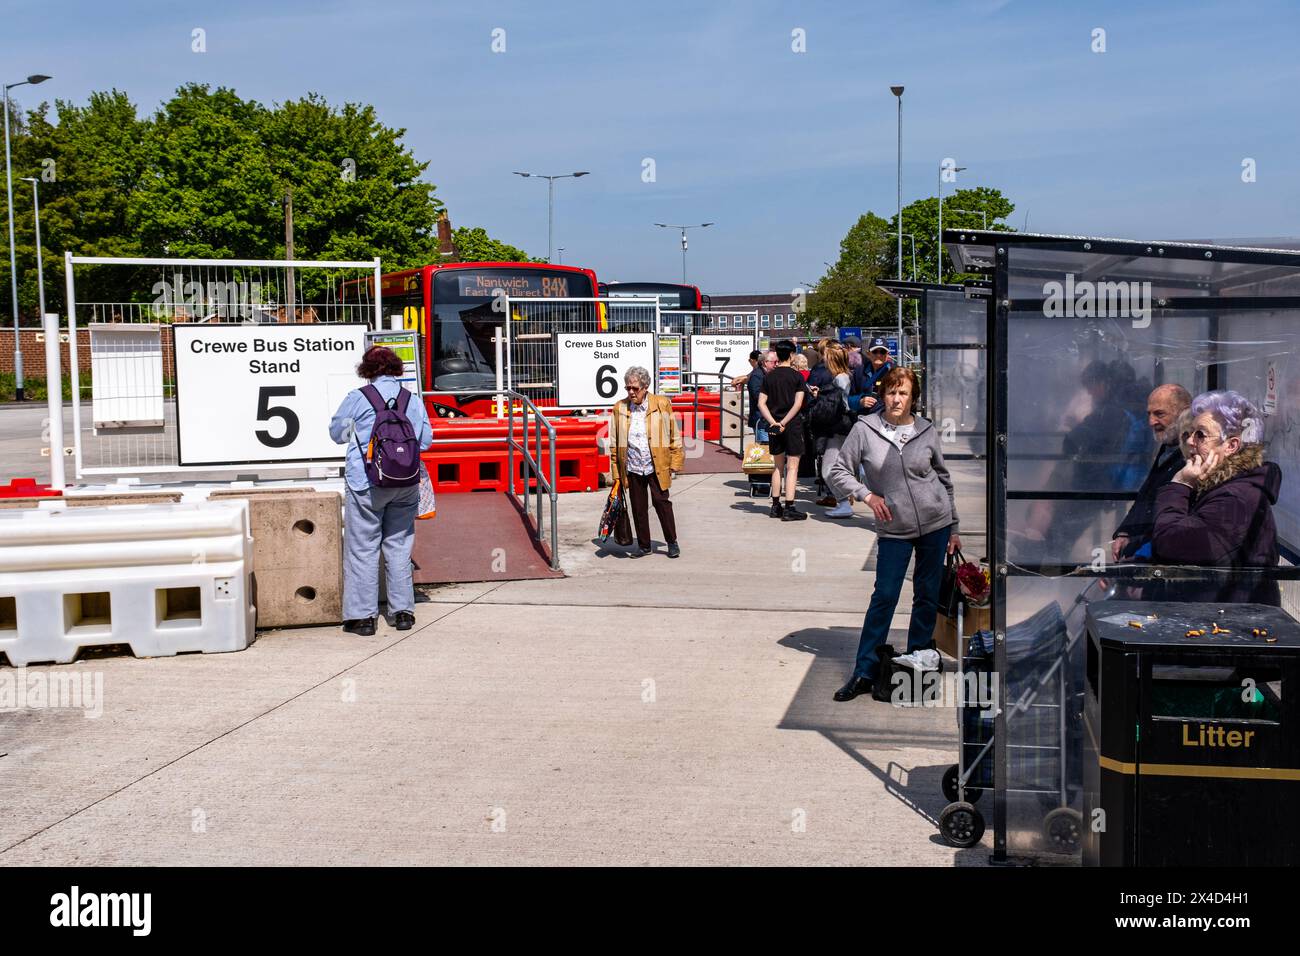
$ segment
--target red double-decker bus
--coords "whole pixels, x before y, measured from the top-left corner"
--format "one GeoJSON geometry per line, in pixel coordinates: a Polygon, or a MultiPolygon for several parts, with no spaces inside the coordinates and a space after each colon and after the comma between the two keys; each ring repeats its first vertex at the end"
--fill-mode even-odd
{"type": "MultiPolygon", "coordinates": [[[[422,389],[429,392],[477,392],[477,396],[431,396],[435,402],[457,406],[472,415],[491,413],[490,393],[496,384],[494,333],[507,322],[522,319],[521,315],[504,316],[501,299],[595,299],[600,285],[591,269],[554,264],[521,262],[458,262],[430,265],[383,274],[381,280],[384,317],[401,313],[406,329],[418,330],[422,338],[422,389]]],[[[605,311],[583,302],[555,303],[547,315],[562,319],[567,308],[572,311],[575,325],[585,318],[594,331],[605,331],[605,311]]],[[[348,281],[341,293],[346,301],[351,286],[353,296],[373,291],[373,278],[348,281]]]]}

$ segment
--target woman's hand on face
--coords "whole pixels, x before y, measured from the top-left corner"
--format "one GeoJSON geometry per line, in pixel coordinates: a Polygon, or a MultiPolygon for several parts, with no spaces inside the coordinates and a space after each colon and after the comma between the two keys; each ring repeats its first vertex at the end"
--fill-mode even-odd
{"type": "Polygon", "coordinates": [[[950,537],[947,548],[947,553],[950,555],[961,549],[961,541],[958,534],[954,533],[950,537]]]}
{"type": "Polygon", "coordinates": [[[869,493],[864,500],[872,510],[877,521],[883,523],[893,522],[892,513],[885,501],[882,497],[873,493],[869,493]]]}
{"type": "Polygon", "coordinates": [[[1179,471],[1174,480],[1185,484],[1194,485],[1217,466],[1222,459],[1220,455],[1214,450],[1208,450],[1204,456],[1196,455],[1179,471]]]}

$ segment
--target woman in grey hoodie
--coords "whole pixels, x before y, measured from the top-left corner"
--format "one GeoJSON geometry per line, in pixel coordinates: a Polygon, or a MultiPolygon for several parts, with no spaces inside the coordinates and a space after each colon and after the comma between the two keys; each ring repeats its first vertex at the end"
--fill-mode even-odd
{"type": "Polygon", "coordinates": [[[917,376],[908,368],[899,367],[888,372],[881,382],[883,414],[858,417],[827,477],[836,498],[866,501],[876,517],[878,534],[877,572],[873,594],[864,620],[854,672],[848,683],[834,694],[835,701],[847,701],[871,691],[877,674],[879,646],[886,640],[912,554],[917,553],[907,650],[909,654],[932,648],[945,556],[961,548],[953,486],[941,452],[939,433],[930,421],[914,414],[918,388],[917,376]],[[860,465],[866,476],[866,485],[856,479],[860,465]]]}

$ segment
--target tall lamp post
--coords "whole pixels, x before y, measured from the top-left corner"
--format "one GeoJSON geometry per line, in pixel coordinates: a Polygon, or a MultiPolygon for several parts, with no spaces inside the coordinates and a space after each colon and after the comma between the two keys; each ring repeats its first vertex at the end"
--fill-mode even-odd
{"type": "Polygon", "coordinates": [[[560,246],[562,247],[558,247],[559,259],[559,264],[563,265],[563,255],[565,251],[565,247],[560,246]]]}
{"type": "Polygon", "coordinates": [[[943,253],[942,234],[942,219],[943,215],[942,196],[942,183],[945,170],[949,170],[955,174],[961,171],[965,171],[967,167],[959,166],[945,167],[942,161],[939,168],[938,195],[938,241],[936,257],[937,261],[937,282],[942,284],[942,257],[943,253]]]}
{"type": "Polygon", "coordinates": [[[688,246],[687,237],[687,230],[691,228],[704,228],[716,224],[713,222],[708,222],[697,224],[686,225],[674,224],[667,224],[655,222],[655,226],[680,230],[681,234],[682,266],[682,284],[685,285],[687,281],[687,276],[686,259],[688,246]]]}
{"type": "Polygon", "coordinates": [[[3,89],[4,95],[3,99],[8,230],[14,336],[15,397],[17,401],[24,401],[24,388],[20,339],[16,268],[11,159],[10,154],[9,111],[9,89],[23,85],[35,85],[52,78],[46,75],[34,74],[19,82],[4,85],[3,89]]]}
{"type": "Polygon", "coordinates": [[[554,180],[561,178],[577,178],[588,175],[590,171],[580,171],[568,174],[557,174],[553,175],[516,171],[513,174],[526,178],[539,178],[548,180],[548,252],[546,261],[551,263],[553,250],[554,195],[554,180]]]}
{"type": "MultiPolygon", "coordinates": [[[[905,86],[899,85],[889,87],[897,101],[897,168],[896,176],[897,206],[896,229],[899,233],[896,256],[897,266],[897,279],[902,280],[902,263],[901,174],[901,99],[905,86]]],[[[897,303],[897,339],[900,352],[903,344],[902,306],[900,298],[897,303]]],[[[900,362],[902,357],[900,353],[900,362]]]]}

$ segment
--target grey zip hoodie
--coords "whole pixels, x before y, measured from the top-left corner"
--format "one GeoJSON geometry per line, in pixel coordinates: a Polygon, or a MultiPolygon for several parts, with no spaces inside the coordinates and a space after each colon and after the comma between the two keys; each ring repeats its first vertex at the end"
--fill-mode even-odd
{"type": "Polygon", "coordinates": [[[884,435],[881,415],[859,416],[828,473],[828,483],[837,498],[864,499],[869,492],[884,497],[894,521],[880,525],[878,532],[882,537],[913,539],[951,525],[953,534],[959,530],[953,485],[940,448],[939,434],[930,421],[915,415],[915,435],[900,449],[884,435]],[[867,484],[863,484],[856,479],[859,463],[864,468],[867,484]]]}

